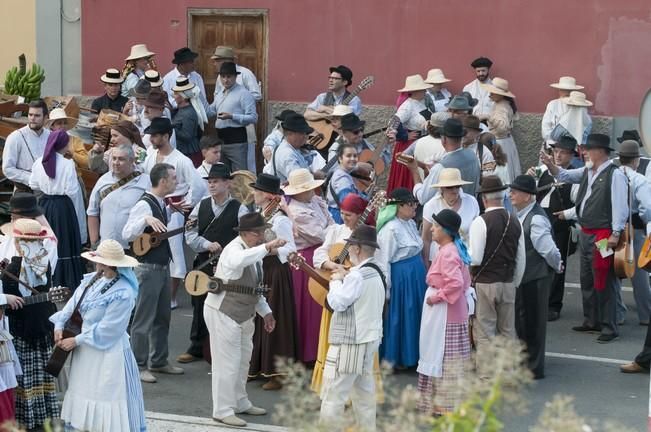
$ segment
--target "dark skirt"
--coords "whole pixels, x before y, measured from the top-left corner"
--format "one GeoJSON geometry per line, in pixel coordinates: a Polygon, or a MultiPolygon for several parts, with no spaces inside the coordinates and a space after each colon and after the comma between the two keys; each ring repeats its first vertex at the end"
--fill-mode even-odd
{"type": "Polygon", "coordinates": [[[57,238],[57,243],[58,259],[56,267],[53,273],[52,282],[54,286],[62,286],[67,287],[73,290],[78,286],[82,278],[83,272],[83,267],[80,255],[81,251],[81,244],[79,226],[74,206],[71,199],[67,196],[63,195],[43,195],[40,199],[40,205],[43,209],[45,216],[57,238]]]}
{"type": "Polygon", "coordinates": [[[264,330],[264,319],[257,314],[255,324],[255,331],[253,339],[253,351],[250,366],[249,375],[254,377],[260,375],[267,377],[283,374],[275,366],[278,357],[293,359],[298,358],[298,336],[291,274],[288,263],[282,264],[277,256],[268,256],[263,259],[264,284],[270,286],[270,291],[267,296],[267,300],[276,321],[275,331],[268,333],[264,330]]]}

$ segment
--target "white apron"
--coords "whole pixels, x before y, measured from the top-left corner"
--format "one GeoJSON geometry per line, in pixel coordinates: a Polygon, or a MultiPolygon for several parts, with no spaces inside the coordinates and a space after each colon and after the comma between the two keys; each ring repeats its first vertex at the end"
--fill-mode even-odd
{"type": "Polygon", "coordinates": [[[441,377],[443,370],[443,360],[445,348],[445,338],[447,319],[447,311],[448,303],[444,302],[436,303],[431,306],[427,304],[426,298],[437,293],[437,289],[432,287],[428,287],[423,304],[420,332],[419,346],[420,356],[417,369],[417,372],[423,375],[434,377],[441,377]]]}

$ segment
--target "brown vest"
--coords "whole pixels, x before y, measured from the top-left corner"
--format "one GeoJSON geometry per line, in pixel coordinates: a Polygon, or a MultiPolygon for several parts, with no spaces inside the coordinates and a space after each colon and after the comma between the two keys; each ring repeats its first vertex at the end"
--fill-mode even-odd
{"type": "MultiPolygon", "coordinates": [[[[219,310],[239,324],[241,324],[255,316],[255,307],[259,299],[259,295],[251,295],[227,291],[220,306],[219,310]]],[[[261,281],[258,277],[256,270],[255,265],[245,267],[241,278],[236,280],[223,281],[224,283],[252,287],[257,287],[261,281]]],[[[260,266],[260,272],[262,271],[260,266]]]]}
{"type": "Polygon", "coordinates": [[[505,209],[491,210],[481,215],[484,220],[486,227],[486,241],[483,259],[481,265],[472,267],[471,270],[476,282],[483,283],[512,282],[514,274],[519,239],[522,229],[517,217],[508,213],[505,209]],[[505,229],[509,216],[510,218],[510,224],[499,249],[497,249],[505,229]],[[495,256],[488,263],[488,261],[496,250],[495,256]]]}

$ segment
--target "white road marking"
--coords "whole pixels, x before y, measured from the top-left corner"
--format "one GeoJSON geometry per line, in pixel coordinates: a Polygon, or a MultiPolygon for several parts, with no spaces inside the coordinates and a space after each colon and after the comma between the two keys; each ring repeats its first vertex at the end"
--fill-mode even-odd
{"type": "Polygon", "coordinates": [[[630,362],[630,360],[624,360],[608,358],[588,356],[561,353],[551,352],[547,352],[544,354],[548,357],[566,359],[578,360],[598,362],[605,363],[621,365],[630,362]]]}
{"type": "MultiPolygon", "coordinates": [[[[572,283],[566,282],[565,285],[565,287],[572,288],[580,288],[580,284],[578,283],[572,283]]],[[[622,286],[622,291],[628,292],[632,292],[633,291],[632,287],[626,286],[622,286]]]]}
{"type": "Polygon", "coordinates": [[[153,432],[161,431],[172,431],[176,432],[193,431],[229,431],[234,430],[245,431],[268,432],[287,432],[288,429],[278,426],[250,423],[245,427],[241,428],[233,428],[218,422],[210,418],[191,416],[187,416],[156,412],[146,411],[145,414],[149,430],[153,432]]]}

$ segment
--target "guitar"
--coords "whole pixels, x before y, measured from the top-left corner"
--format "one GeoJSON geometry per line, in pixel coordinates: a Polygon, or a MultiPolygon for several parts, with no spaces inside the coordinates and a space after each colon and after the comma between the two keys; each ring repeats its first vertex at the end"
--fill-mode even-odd
{"type": "Polygon", "coordinates": [[[137,256],[142,256],[148,253],[152,249],[158,247],[162,242],[162,241],[179,234],[183,233],[186,229],[190,229],[194,227],[198,224],[198,219],[191,219],[183,226],[175,229],[160,233],[153,232],[151,233],[144,233],[137,237],[132,243],[132,251],[137,256]]]}
{"type": "Polygon", "coordinates": [[[614,270],[617,277],[621,279],[626,278],[632,278],[636,268],[636,264],[634,258],[633,240],[634,236],[632,217],[632,196],[630,188],[630,180],[627,175],[628,191],[628,197],[629,219],[622,233],[619,243],[615,249],[614,258],[614,270]]]}
{"type": "Polygon", "coordinates": [[[647,271],[651,271],[651,234],[645,238],[645,240],[637,262],[638,267],[642,269],[647,271]]]}
{"type": "MultiPolygon", "coordinates": [[[[46,302],[50,302],[59,303],[67,301],[70,297],[71,293],[70,288],[58,286],[51,288],[48,292],[21,298],[23,299],[24,306],[40,303],[46,302]]],[[[0,305],[0,309],[5,309],[10,306],[6,305],[0,305]]]]}
{"type": "MultiPolygon", "coordinates": [[[[376,175],[377,176],[381,175],[384,171],[386,167],[381,155],[384,149],[389,142],[389,138],[387,137],[380,143],[378,143],[373,151],[366,149],[361,152],[358,156],[358,160],[361,162],[367,162],[373,165],[376,175]]],[[[387,129],[395,131],[400,123],[400,119],[397,116],[393,115],[388,122],[387,129]]]]}
{"type": "MultiPolygon", "coordinates": [[[[336,133],[330,120],[324,117],[323,119],[307,121],[307,122],[315,131],[315,136],[321,136],[320,140],[314,144],[318,150],[322,150],[328,147],[335,138],[336,133]]],[[[370,75],[363,79],[360,83],[341,103],[343,105],[348,105],[352,99],[364,90],[370,87],[374,84],[374,76],[370,75]]]]}
{"type": "Polygon", "coordinates": [[[253,287],[241,285],[228,284],[224,284],[217,278],[212,277],[201,271],[193,270],[188,273],[184,280],[184,285],[188,293],[192,296],[200,296],[210,292],[220,292],[224,291],[233,292],[255,296],[266,294],[270,289],[265,285],[260,285],[257,287],[253,287]]]}
{"type": "Polygon", "coordinates": [[[304,257],[296,253],[291,253],[288,257],[288,262],[294,269],[304,271],[310,278],[308,285],[308,291],[310,295],[317,303],[323,307],[325,307],[325,302],[329,288],[331,272],[326,270],[318,270],[308,264],[307,263],[304,257]]]}

